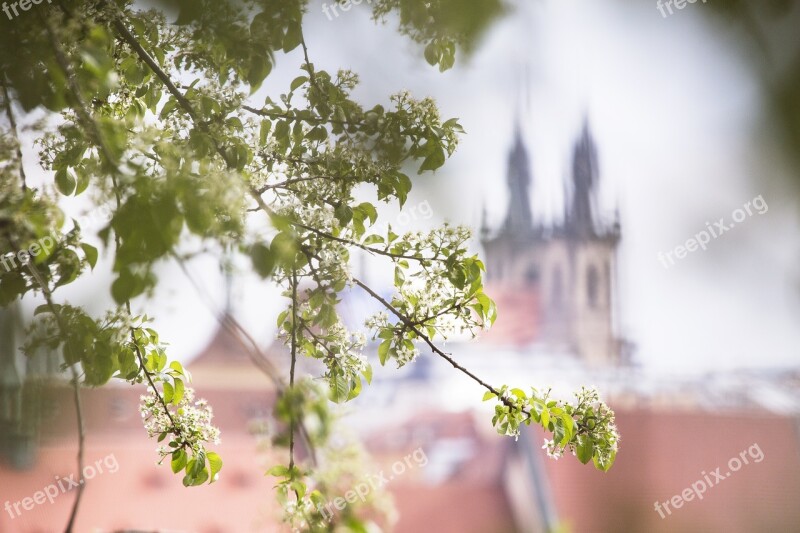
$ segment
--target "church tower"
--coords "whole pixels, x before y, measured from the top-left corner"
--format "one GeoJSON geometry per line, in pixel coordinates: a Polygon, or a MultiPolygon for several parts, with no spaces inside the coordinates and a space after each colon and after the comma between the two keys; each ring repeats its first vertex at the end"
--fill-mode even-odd
{"type": "Polygon", "coordinates": [[[514,143],[508,158],[508,166],[507,181],[510,197],[509,206],[503,228],[507,231],[520,234],[525,234],[531,231],[533,224],[531,209],[529,200],[530,196],[531,175],[528,154],[523,142],[519,125],[516,126],[514,138],[514,143]]]}
{"type": "Polygon", "coordinates": [[[499,315],[491,336],[498,342],[523,346],[533,346],[552,353],[570,353],[593,365],[616,364],[619,360],[620,345],[614,328],[615,268],[616,252],[620,238],[620,226],[616,220],[610,225],[604,225],[599,215],[596,198],[599,178],[597,149],[588,124],[586,121],[573,149],[564,222],[556,224],[534,223],[529,193],[532,181],[528,153],[518,126],[508,160],[507,181],[509,192],[508,210],[503,225],[495,233],[485,226],[482,231],[487,269],[487,291],[498,303],[499,315]]]}

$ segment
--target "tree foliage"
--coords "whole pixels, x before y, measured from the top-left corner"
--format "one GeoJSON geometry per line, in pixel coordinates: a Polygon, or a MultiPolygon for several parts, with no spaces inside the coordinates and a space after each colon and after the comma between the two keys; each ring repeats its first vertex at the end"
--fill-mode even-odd
{"type": "MultiPolygon", "coordinates": [[[[31,292],[44,298],[27,343],[30,353],[42,345],[61,350],[75,386],[99,386],[114,378],[148,386],[141,407],[149,435],[159,441],[159,454],[188,486],[214,481],[224,463],[210,448],[219,435],[211,423],[211,407],[194,398],[188,371],[169,357],[159,335],[134,308],[148,306],[142,297],[158,289],[157,265],[171,260],[182,264],[203,253],[247,256],[256,274],[282,286],[288,304],[277,320],[280,333],[289,350],[288,382],[249,344],[260,367],[274,378],[279,395],[274,414],[286,427],[273,437],[288,449],[288,461],[268,471],[278,478],[278,495],[294,528],[331,531],[339,523],[364,531],[364,520],[354,508],[329,522],[319,511],[327,483],[315,450],[325,448],[330,434],[329,400],[342,403],[357,397],[371,380],[372,368],[362,351],[369,338],[376,341],[380,364],[406,365],[427,348],[483,387],[499,402],[493,422],[501,434],[517,435],[521,425],[535,423],[554,433],[550,453],[571,449],[583,463],[593,458],[598,469],[607,470],[613,462],[618,440],[611,413],[594,394],[579,395],[575,405],[483,382],[435,344],[436,340],[490,326],[496,316],[495,305],[482,289],[483,262],[468,251],[469,229],[449,226],[403,235],[377,228],[379,202],[404,204],[413,183],[409,174],[435,171],[455,152],[462,129],[456,118],[442,118],[433,100],[398,91],[384,104],[364,105],[351,97],[359,76],[347,70],[327,71],[312,63],[303,33],[303,0],[176,0],[148,9],[123,1],[41,3],[0,31],[0,65],[7,125],[1,138],[0,245],[3,254],[27,258],[0,272],[0,304],[9,305],[31,292]],[[58,289],[90,273],[100,254],[112,258],[113,280],[108,289],[116,305],[100,318],[58,300],[58,289]],[[82,196],[111,211],[110,221],[100,230],[101,251],[84,240],[80,224],[66,220],[58,206],[61,197],[82,196]],[[37,146],[42,168],[52,179],[42,188],[27,184],[15,119],[22,114],[45,113],[39,125],[37,146]],[[394,295],[386,299],[350,272],[350,256],[355,250],[381,257],[394,272],[394,295]],[[361,289],[381,304],[385,311],[365,319],[365,331],[348,331],[335,309],[343,290],[361,289]],[[294,50],[303,52],[296,78],[282,90],[259,91],[279,57],[294,50]],[[320,361],[326,388],[294,375],[300,355],[320,361]],[[302,464],[294,459],[297,440],[308,451],[302,464]],[[268,231],[250,222],[255,216],[270,222],[268,231]],[[56,234],[54,245],[33,247],[56,234]]],[[[399,20],[399,31],[418,42],[425,60],[445,71],[454,64],[457,46],[468,51],[491,20],[503,11],[499,2],[381,0],[372,7],[376,20],[399,20]],[[476,7],[475,17],[464,5],[476,7]]],[[[229,316],[223,324],[247,343],[249,335],[229,316]]]]}

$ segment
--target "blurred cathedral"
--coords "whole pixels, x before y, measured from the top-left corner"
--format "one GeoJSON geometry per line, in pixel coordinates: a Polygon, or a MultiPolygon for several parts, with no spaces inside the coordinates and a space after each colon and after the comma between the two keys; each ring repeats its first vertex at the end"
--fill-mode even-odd
{"type": "Polygon", "coordinates": [[[563,220],[548,224],[533,216],[529,194],[532,182],[528,152],[518,126],[508,160],[507,182],[510,200],[504,223],[493,231],[483,219],[482,242],[487,269],[487,291],[498,303],[498,319],[491,332],[491,339],[522,347],[534,346],[547,352],[572,354],[593,366],[620,364],[622,344],[617,336],[615,322],[615,262],[621,234],[618,213],[611,223],[604,223],[599,214],[597,195],[599,180],[597,150],[588,123],[584,122],[583,130],[574,146],[572,157],[571,182],[565,185],[566,197],[563,220]]]}

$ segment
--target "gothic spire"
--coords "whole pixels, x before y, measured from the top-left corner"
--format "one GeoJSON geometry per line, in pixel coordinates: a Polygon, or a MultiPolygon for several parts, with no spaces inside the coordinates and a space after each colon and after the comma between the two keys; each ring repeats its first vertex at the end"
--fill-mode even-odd
{"type": "Polygon", "coordinates": [[[589,127],[588,120],[585,119],[582,134],[574,148],[573,155],[572,179],[573,183],[571,207],[568,218],[568,226],[577,235],[583,237],[595,234],[595,226],[593,208],[595,201],[595,187],[598,181],[598,173],[597,150],[589,127]]]}
{"type": "Polygon", "coordinates": [[[531,177],[528,154],[523,141],[519,122],[517,122],[513,147],[509,155],[507,181],[510,199],[509,206],[504,225],[504,229],[516,234],[524,234],[531,230],[533,225],[529,196],[529,190],[531,183],[531,177]]]}

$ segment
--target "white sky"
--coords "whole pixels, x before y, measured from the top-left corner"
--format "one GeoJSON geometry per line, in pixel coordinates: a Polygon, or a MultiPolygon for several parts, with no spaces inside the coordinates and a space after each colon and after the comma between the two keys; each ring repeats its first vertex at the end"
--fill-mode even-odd
{"type": "MultiPolygon", "coordinates": [[[[624,238],[619,259],[621,333],[638,346],[636,356],[645,366],[660,372],[690,372],[746,366],[796,366],[800,360],[800,282],[797,201],[780,186],[787,170],[778,159],[768,132],[759,129],[759,89],[731,41],[706,27],[702,3],[692,4],[668,18],[662,18],[652,2],[546,0],[524,3],[526,8],[501,22],[469,61],[442,75],[424,62],[420,49],[389,27],[374,27],[365,9],[354,9],[329,22],[318,3],[311,2],[307,34],[312,61],[324,69],[351,68],[362,77],[357,96],[366,105],[385,102],[387,95],[402,89],[437,99],[444,117],[458,116],[468,133],[455,156],[437,175],[418,178],[409,205],[428,199],[435,215],[427,224],[448,220],[478,226],[484,201],[494,224],[502,219],[507,201],[505,187],[506,158],[519,101],[520,67],[528,66],[530,99],[521,118],[532,158],[534,187],[531,200],[538,215],[561,211],[563,181],[569,177],[569,154],[586,112],[598,144],[604,211],[608,214],[619,204],[624,238]],[[770,211],[750,218],[666,271],[658,261],[657,252],[667,252],[731,211],[762,194],[770,211]]],[[[154,308],[164,338],[171,339],[179,358],[189,357],[204,345],[216,327],[211,315],[176,269],[169,269],[154,308]]],[[[271,337],[278,301],[275,290],[254,278],[237,282],[234,293],[235,314],[262,340],[271,337]]],[[[225,292],[216,262],[192,265],[219,309],[225,292]]],[[[296,75],[301,56],[278,57],[280,67],[261,91],[281,92],[296,75]]],[[[69,290],[77,304],[90,286],[106,282],[96,278],[69,290]]]]}

